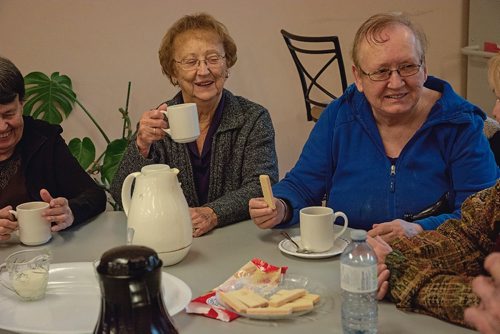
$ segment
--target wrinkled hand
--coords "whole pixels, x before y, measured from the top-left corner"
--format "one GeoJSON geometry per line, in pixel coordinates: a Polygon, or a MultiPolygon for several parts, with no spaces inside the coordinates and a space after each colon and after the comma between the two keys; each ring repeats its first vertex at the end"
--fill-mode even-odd
{"type": "Polygon", "coordinates": [[[157,141],[165,137],[166,133],[161,129],[168,128],[168,123],[164,117],[163,113],[159,110],[167,110],[167,104],[163,104],[157,108],[159,109],[153,109],[149,111],[144,112],[139,122],[139,126],[136,139],[136,144],[140,152],[144,157],[148,156],[150,148],[153,142],[157,141]]]}
{"type": "Polygon", "coordinates": [[[285,213],[285,209],[283,203],[279,200],[273,196],[273,201],[275,205],[276,209],[273,209],[268,206],[263,197],[258,198],[254,198],[250,199],[249,204],[249,214],[255,225],[262,229],[268,229],[273,227],[282,222],[285,213]]]}
{"type": "Polygon", "coordinates": [[[412,237],[423,231],[423,229],[420,225],[415,223],[411,223],[401,219],[396,219],[392,221],[379,224],[374,224],[371,230],[367,232],[369,236],[374,237],[378,235],[387,242],[389,242],[398,237],[403,236],[412,237]]]}
{"type": "Polygon", "coordinates": [[[203,235],[215,228],[217,225],[218,217],[212,209],[208,207],[197,207],[193,208],[189,208],[191,216],[192,223],[193,229],[192,233],[193,237],[198,237],[203,235]]]}
{"type": "Polygon", "coordinates": [[[367,239],[368,244],[373,248],[377,256],[378,263],[385,263],[386,256],[392,252],[392,249],[390,245],[386,242],[380,236],[372,237],[369,236],[367,239]]]}
{"type": "Polygon", "coordinates": [[[476,328],[480,332],[484,334],[500,334],[500,253],[496,252],[489,255],[486,259],[484,265],[485,269],[491,274],[491,277],[480,276],[475,278],[472,283],[472,290],[480,297],[481,301],[478,306],[468,308],[465,310],[464,317],[465,321],[476,328]]]}
{"type": "Polygon", "coordinates": [[[385,264],[385,260],[387,255],[392,252],[392,248],[379,236],[374,237],[376,238],[368,237],[367,240],[368,244],[373,248],[376,254],[377,258],[378,282],[377,299],[382,300],[387,293],[389,288],[389,284],[388,280],[390,276],[390,272],[385,264]]]}
{"type": "Polygon", "coordinates": [[[72,211],[70,207],[67,199],[63,197],[53,198],[50,194],[45,188],[40,191],[40,195],[43,201],[49,203],[49,207],[41,215],[50,223],[56,223],[51,228],[52,232],[56,232],[67,228],[73,224],[74,218],[72,211]]]}
{"type": "Polygon", "coordinates": [[[6,240],[10,239],[11,235],[14,231],[18,229],[18,225],[17,221],[13,220],[15,219],[9,211],[13,209],[12,206],[6,206],[0,210],[0,240],[6,240]]]}
{"type": "Polygon", "coordinates": [[[379,263],[378,265],[377,263],[378,277],[378,283],[377,298],[378,300],[382,300],[386,295],[389,289],[389,282],[390,272],[385,263],[379,263]]]}

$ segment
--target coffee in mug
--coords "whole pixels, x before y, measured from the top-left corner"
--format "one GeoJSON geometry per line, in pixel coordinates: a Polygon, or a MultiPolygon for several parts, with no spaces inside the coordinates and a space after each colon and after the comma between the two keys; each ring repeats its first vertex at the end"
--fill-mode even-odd
{"type": "Polygon", "coordinates": [[[168,106],[166,111],[161,109],[161,112],[168,118],[169,128],[161,130],[165,131],[175,142],[182,143],[187,143],[195,141],[200,136],[199,121],[196,103],[185,103],[176,105],[168,106]]]}
{"type": "Polygon", "coordinates": [[[52,236],[51,231],[51,223],[42,217],[42,212],[49,207],[49,203],[41,201],[34,202],[29,202],[18,205],[15,210],[8,211],[15,216],[19,224],[19,238],[22,244],[31,246],[44,244],[50,240],[52,236]]]}
{"type": "Polygon", "coordinates": [[[300,210],[300,230],[302,247],[313,252],[325,252],[332,248],[335,240],[344,233],[348,225],[348,217],[342,212],[334,212],[332,208],[320,206],[314,206],[310,207],[307,207],[300,210]],[[333,233],[334,229],[334,222],[338,217],[342,217],[344,222],[342,230],[336,234],[333,233]]]}

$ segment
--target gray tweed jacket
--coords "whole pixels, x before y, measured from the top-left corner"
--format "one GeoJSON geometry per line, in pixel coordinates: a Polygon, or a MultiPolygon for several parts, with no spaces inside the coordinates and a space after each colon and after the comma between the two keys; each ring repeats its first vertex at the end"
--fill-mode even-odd
{"type": "MultiPolygon", "coordinates": [[[[278,166],[275,148],[275,137],[274,130],[269,113],[265,108],[242,97],[235,96],[227,90],[223,91],[225,102],[221,122],[214,136],[211,153],[211,158],[208,203],[204,205],[212,208],[218,217],[218,226],[228,225],[249,218],[248,207],[248,202],[250,198],[262,196],[259,178],[260,173],[269,175],[272,183],[276,183],[278,179],[278,166]]],[[[126,176],[133,172],[139,171],[143,166],[154,163],[163,163],[180,170],[178,177],[185,196],[190,207],[200,207],[195,187],[192,169],[188,151],[186,144],[180,144],[173,141],[167,136],[162,140],[154,143],[151,147],[149,157],[145,158],[140,154],[133,137],[112,182],[111,193],[116,202],[121,203],[121,187],[126,176]]],[[[182,103],[182,99],[180,93],[166,104],[171,105],[182,103]]]]}

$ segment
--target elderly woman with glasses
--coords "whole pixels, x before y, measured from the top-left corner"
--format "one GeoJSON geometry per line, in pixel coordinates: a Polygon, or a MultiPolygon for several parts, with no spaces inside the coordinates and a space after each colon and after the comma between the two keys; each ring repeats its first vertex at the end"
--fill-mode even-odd
{"type": "Polygon", "coordinates": [[[200,236],[215,228],[247,219],[249,215],[247,206],[249,199],[261,193],[259,179],[260,173],[269,175],[273,183],[279,179],[273,126],[268,111],[263,107],[242,97],[234,95],[223,87],[229,76],[229,69],[237,62],[236,45],[223,24],[206,14],[184,16],[172,25],[163,38],[159,51],[159,57],[163,72],[180,91],[174,98],[143,114],[140,120],[137,133],[129,145],[113,181],[111,191],[115,200],[121,203],[121,189],[124,178],[130,173],[140,170],[143,166],[154,163],[161,163],[180,169],[178,178],[190,208],[194,237],[200,236]],[[195,103],[198,110],[200,135],[195,142],[185,144],[175,142],[161,130],[170,127],[161,111],[180,103],[195,103]]]}
{"type": "Polygon", "coordinates": [[[352,53],[354,82],[341,97],[329,104],[313,129],[294,168],[273,189],[277,209],[271,209],[261,197],[249,201],[250,215],[259,228],[285,227],[299,222],[299,209],[320,204],[326,195],[326,205],[347,214],[350,227],[368,230],[370,235],[379,235],[387,241],[401,235],[412,236],[424,230],[434,229],[447,219],[460,217],[460,205],[470,195],[494,184],[499,172],[487,140],[482,131],[486,114],[456,94],[447,82],[428,75],[425,56],[426,37],[404,14],[389,13],[374,15],[362,24],[355,36],[352,53]]]}

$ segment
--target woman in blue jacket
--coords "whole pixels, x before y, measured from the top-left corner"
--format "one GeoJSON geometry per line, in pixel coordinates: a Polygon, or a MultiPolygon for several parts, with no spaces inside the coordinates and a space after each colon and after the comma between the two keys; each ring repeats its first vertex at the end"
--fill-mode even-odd
{"type": "Polygon", "coordinates": [[[355,81],[340,98],[334,101],[326,108],[312,131],[294,168],[273,189],[276,206],[274,211],[260,198],[249,200],[249,211],[254,222],[259,228],[286,227],[298,222],[300,208],[320,204],[326,195],[326,205],[347,214],[350,227],[370,230],[369,235],[379,235],[388,240],[400,235],[411,236],[428,229],[434,229],[447,219],[460,217],[460,204],[471,194],[493,185],[500,174],[482,129],[485,113],[456,94],[447,82],[427,75],[425,59],[426,38],[404,14],[375,14],[360,27],[355,37],[352,54],[354,64],[352,68],[355,81]],[[406,221],[441,198],[448,193],[447,201],[450,207],[448,211],[411,222],[406,221]]]}

